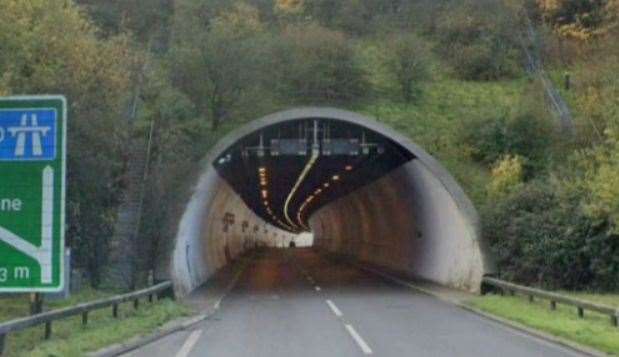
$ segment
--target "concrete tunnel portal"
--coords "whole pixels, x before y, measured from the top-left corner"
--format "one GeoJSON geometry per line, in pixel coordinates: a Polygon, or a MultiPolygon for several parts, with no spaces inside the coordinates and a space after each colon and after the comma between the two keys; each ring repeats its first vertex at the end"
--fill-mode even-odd
{"type": "Polygon", "coordinates": [[[314,236],[313,248],[320,252],[339,254],[404,275],[470,291],[479,291],[483,275],[493,272],[490,255],[479,233],[477,213],[472,203],[458,184],[439,162],[403,135],[363,115],[338,109],[313,107],[282,111],[251,122],[222,138],[208,154],[203,164],[202,171],[180,221],[171,259],[170,274],[178,295],[186,295],[203,284],[215,273],[245,251],[261,246],[285,246],[301,232],[312,232],[314,236]]]}

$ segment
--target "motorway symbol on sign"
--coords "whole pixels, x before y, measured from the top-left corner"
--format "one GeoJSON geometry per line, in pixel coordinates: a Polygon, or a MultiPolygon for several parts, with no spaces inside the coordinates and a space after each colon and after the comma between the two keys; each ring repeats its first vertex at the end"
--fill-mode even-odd
{"type": "Polygon", "coordinates": [[[36,96],[34,97],[16,97],[0,98],[0,292],[51,292],[63,290],[64,229],[66,150],[66,100],[60,96],[36,96]]]}

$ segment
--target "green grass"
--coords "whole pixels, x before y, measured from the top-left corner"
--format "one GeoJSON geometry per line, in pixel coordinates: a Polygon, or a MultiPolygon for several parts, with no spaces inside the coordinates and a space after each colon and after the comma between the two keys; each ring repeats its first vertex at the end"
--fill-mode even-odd
{"type": "MultiPolygon", "coordinates": [[[[4,298],[0,299],[0,321],[5,321],[27,316],[29,315],[29,295],[25,294],[20,294],[10,298],[4,298]]],[[[86,288],[77,294],[73,294],[69,299],[55,301],[45,302],[45,306],[46,310],[52,309],[56,309],[74,305],[82,302],[95,300],[103,298],[112,294],[111,292],[107,292],[86,288]]]]}
{"type": "MultiPolygon", "coordinates": [[[[135,311],[131,303],[121,305],[118,319],[113,318],[111,308],[97,311],[90,313],[88,326],[81,326],[81,316],[75,317],[53,323],[53,330],[52,339],[46,342],[43,338],[44,326],[33,328],[17,333],[8,336],[7,356],[39,356],[43,357],[56,356],[82,356],[88,352],[97,350],[113,344],[125,341],[133,337],[150,333],[159,327],[176,318],[190,315],[189,308],[176,302],[166,299],[152,304],[142,301],[139,310],[135,311]]],[[[7,320],[28,315],[28,304],[27,297],[20,297],[12,299],[0,299],[0,320],[7,320]]],[[[89,289],[85,290],[66,301],[50,303],[48,308],[56,308],[72,305],[85,301],[91,301],[111,294],[89,289]]]]}
{"type": "Polygon", "coordinates": [[[603,294],[598,293],[578,292],[569,292],[561,291],[558,293],[564,294],[580,299],[618,308],[619,310],[619,294],[609,294],[611,293],[603,294]]]}
{"type": "MultiPolygon", "coordinates": [[[[549,301],[539,300],[530,304],[526,298],[520,296],[510,297],[503,297],[495,295],[487,295],[482,297],[477,297],[469,301],[468,304],[483,311],[496,315],[551,334],[560,337],[612,354],[619,354],[619,328],[611,326],[609,316],[598,314],[586,311],[583,319],[579,318],[575,308],[559,304],[556,311],[549,310],[549,301]]],[[[579,297],[587,296],[593,300],[606,300],[606,296],[598,297],[588,294],[579,297]]]]}

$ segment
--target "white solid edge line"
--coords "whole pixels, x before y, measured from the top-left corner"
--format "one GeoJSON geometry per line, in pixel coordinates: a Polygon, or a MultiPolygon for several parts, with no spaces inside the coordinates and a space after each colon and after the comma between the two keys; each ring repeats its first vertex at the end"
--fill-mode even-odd
{"type": "Polygon", "coordinates": [[[350,335],[352,336],[355,341],[359,346],[363,352],[364,354],[369,355],[373,353],[373,351],[363,339],[356,331],[352,325],[347,324],[345,326],[350,335]]]}
{"type": "Polygon", "coordinates": [[[176,357],[187,357],[191,351],[192,351],[199,339],[202,333],[202,330],[194,330],[187,339],[185,343],[182,347],[180,351],[176,354],[176,357]]]}
{"type": "Polygon", "coordinates": [[[341,317],[343,315],[342,313],[334,303],[330,300],[326,300],[326,302],[329,306],[333,312],[337,317],[341,317]]]}

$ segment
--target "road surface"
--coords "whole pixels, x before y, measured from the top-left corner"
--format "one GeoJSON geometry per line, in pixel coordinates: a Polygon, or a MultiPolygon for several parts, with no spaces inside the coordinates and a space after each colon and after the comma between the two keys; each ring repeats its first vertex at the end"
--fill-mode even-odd
{"type": "Polygon", "coordinates": [[[575,352],[521,333],[434,298],[391,283],[371,274],[345,264],[333,263],[306,249],[268,251],[257,255],[213,316],[189,330],[171,335],[130,354],[137,357],[200,356],[228,357],[357,356],[502,356],[577,356],[575,352]]]}

